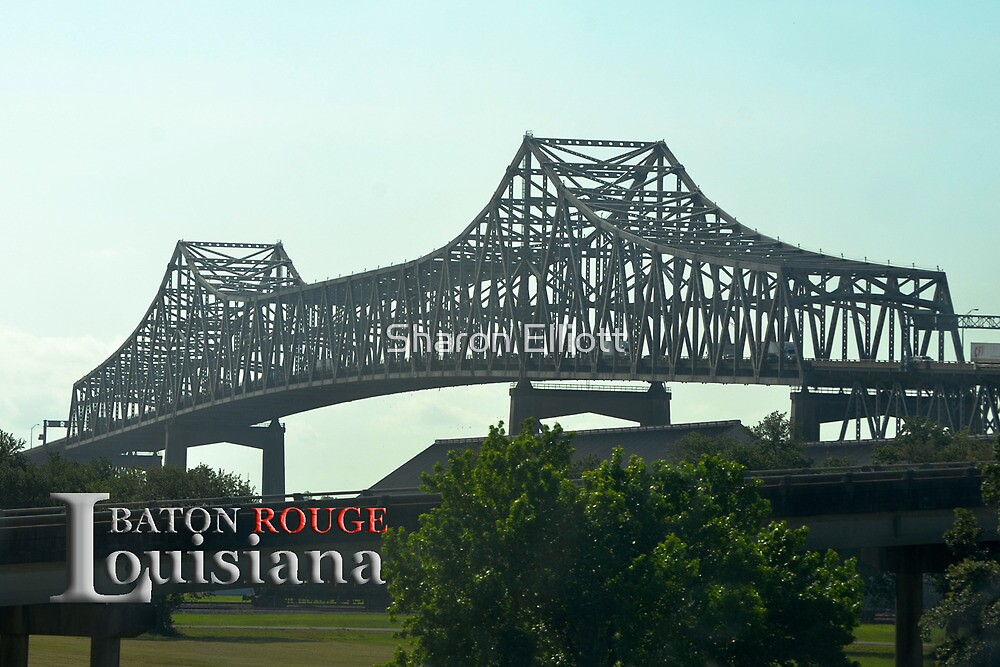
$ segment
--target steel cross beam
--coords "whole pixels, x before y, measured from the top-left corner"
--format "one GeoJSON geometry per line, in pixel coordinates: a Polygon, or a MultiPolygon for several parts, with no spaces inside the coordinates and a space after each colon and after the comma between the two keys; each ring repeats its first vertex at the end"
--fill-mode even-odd
{"type": "Polygon", "coordinates": [[[956,328],[969,329],[995,330],[1000,329],[1000,315],[924,313],[914,313],[912,317],[914,323],[919,323],[920,327],[944,330],[948,330],[956,328]]]}
{"type": "Polygon", "coordinates": [[[975,315],[967,314],[957,316],[957,325],[959,328],[976,329],[991,329],[993,330],[1000,329],[1000,315],[975,315]]]}

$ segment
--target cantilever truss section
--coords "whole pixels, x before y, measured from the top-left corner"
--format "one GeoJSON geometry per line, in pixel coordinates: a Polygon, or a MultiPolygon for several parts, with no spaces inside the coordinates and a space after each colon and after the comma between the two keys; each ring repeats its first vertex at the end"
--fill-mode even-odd
{"type": "Polygon", "coordinates": [[[126,342],[101,366],[75,385],[70,416],[70,434],[81,431],[106,432],[136,417],[153,418],[176,405],[180,397],[215,389],[220,376],[205,372],[211,360],[220,358],[220,351],[247,333],[241,328],[249,320],[233,305],[250,303],[263,295],[303,284],[281,244],[217,243],[179,241],[176,246],[157,294],[140,324],[126,342]]]}
{"type": "Polygon", "coordinates": [[[217,294],[236,299],[245,299],[304,284],[280,243],[269,244],[189,242],[179,241],[171,265],[176,279],[193,281],[217,294]]]}
{"type": "MultiPolygon", "coordinates": [[[[747,228],[705,196],[663,142],[551,139],[525,137],[493,197],[459,236],[435,252],[403,264],[314,284],[303,284],[280,245],[179,243],[167,275],[144,321],[119,351],[74,386],[70,438],[87,439],[138,423],[168,419],[182,411],[236,401],[268,391],[367,381],[380,381],[379,394],[404,390],[396,378],[441,378],[441,384],[525,378],[578,379],[594,378],[811,384],[807,360],[896,362],[922,355],[962,360],[957,327],[919,324],[954,312],[945,273],[848,260],[800,249],[747,228]]],[[[254,422],[284,416],[260,413],[254,422]]]]}

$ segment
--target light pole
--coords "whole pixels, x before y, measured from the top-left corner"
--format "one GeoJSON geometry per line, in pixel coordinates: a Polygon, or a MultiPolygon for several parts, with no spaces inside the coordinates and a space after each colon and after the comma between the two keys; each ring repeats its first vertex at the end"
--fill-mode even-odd
{"type": "Polygon", "coordinates": [[[29,439],[28,448],[30,448],[34,446],[33,441],[33,429],[41,425],[41,423],[36,423],[38,424],[33,425],[30,430],[29,433],[29,439]]]}
{"type": "MultiPolygon", "coordinates": [[[[961,340],[961,344],[963,352],[963,359],[965,354],[964,341],[964,333],[965,327],[962,326],[960,336],[961,340]]],[[[980,310],[977,308],[973,308],[963,315],[967,316],[974,312],[978,312],[980,310]]]]}

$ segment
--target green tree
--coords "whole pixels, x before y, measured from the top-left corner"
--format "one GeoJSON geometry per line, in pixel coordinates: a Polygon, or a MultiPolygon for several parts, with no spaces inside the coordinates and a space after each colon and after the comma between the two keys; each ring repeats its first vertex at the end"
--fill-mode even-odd
{"type": "Polygon", "coordinates": [[[750,429],[757,439],[763,443],[768,444],[774,447],[782,447],[793,441],[790,423],[786,413],[778,411],[774,411],[766,416],[756,425],[750,429]]]}
{"type": "MultiPolygon", "coordinates": [[[[42,463],[34,465],[20,453],[25,443],[0,429],[0,508],[35,507],[49,506],[56,503],[48,496],[52,492],[108,492],[117,503],[208,498],[227,498],[252,495],[255,491],[249,482],[234,474],[212,469],[203,464],[188,470],[176,468],[154,468],[149,470],[114,468],[103,458],[84,463],[69,460],[53,453],[42,463]]],[[[157,612],[155,632],[162,634],[175,634],[171,615],[184,600],[184,594],[153,595],[153,602],[157,612]]]]}
{"type": "Polygon", "coordinates": [[[16,438],[13,434],[0,430],[0,461],[8,461],[18,457],[26,444],[24,440],[16,438]]]}
{"type": "Polygon", "coordinates": [[[254,494],[254,488],[248,481],[235,474],[211,468],[204,464],[187,469],[168,467],[157,467],[146,470],[138,469],[118,469],[109,476],[104,490],[108,491],[114,500],[125,502],[172,499],[225,498],[248,496],[254,494]]]}
{"type": "Polygon", "coordinates": [[[67,492],[82,492],[94,489],[103,480],[107,480],[113,471],[106,461],[96,460],[85,464],[71,461],[56,455],[51,455],[41,464],[33,464],[23,454],[24,441],[16,438],[0,429],[0,508],[18,508],[50,506],[56,504],[49,496],[50,492],[57,490],[67,492]]]}
{"type": "Polygon", "coordinates": [[[393,611],[408,614],[403,627],[414,642],[412,652],[399,651],[393,664],[478,665],[612,665],[616,664],[847,665],[842,649],[851,639],[861,590],[852,562],[841,563],[835,554],[803,551],[805,532],[767,521],[768,507],[737,464],[716,457],[677,466],[633,458],[625,465],[622,452],[583,475],[582,486],[569,480],[571,446],[559,427],[507,437],[501,426],[492,429],[479,451],[450,452],[447,464],[425,478],[425,488],[441,495],[441,506],[422,517],[418,531],[391,530],[383,543],[393,611]]]}
{"type": "Polygon", "coordinates": [[[877,464],[918,463],[928,463],[954,461],[983,461],[991,459],[993,455],[992,445],[987,441],[973,438],[965,431],[956,433],[926,417],[908,417],[898,435],[889,443],[873,447],[872,461],[877,464]]]}
{"type": "MultiPolygon", "coordinates": [[[[1000,664],[1000,558],[982,545],[984,531],[970,510],[957,508],[955,524],[945,535],[945,542],[959,561],[945,570],[946,594],[939,604],[925,614],[922,623],[926,633],[932,627],[945,628],[946,637],[936,651],[937,664],[949,667],[969,667],[1000,664]]],[[[1000,501],[1000,464],[992,463],[984,466],[983,497],[986,503],[995,507],[1000,501]]],[[[1000,436],[994,444],[994,458],[1000,461],[1000,436]]]]}
{"type": "Polygon", "coordinates": [[[712,438],[696,433],[689,434],[682,440],[682,449],[686,458],[690,460],[697,460],[703,456],[716,455],[732,460],[751,470],[783,469],[808,467],[812,461],[805,455],[804,444],[792,436],[789,420],[786,413],[776,411],[767,415],[756,425],[750,428],[752,438],[747,442],[741,442],[729,437],[712,438]]]}
{"type": "MultiPolygon", "coordinates": [[[[115,469],[102,484],[104,491],[108,491],[113,499],[119,502],[137,502],[153,500],[174,500],[220,498],[228,498],[253,495],[254,489],[248,482],[235,474],[213,469],[204,464],[186,470],[172,467],[158,467],[147,470],[137,469],[115,469]]],[[[153,632],[164,635],[176,635],[173,621],[173,614],[185,600],[191,597],[202,597],[208,594],[193,594],[172,593],[154,595],[152,601],[156,611],[156,619],[153,632]]]]}
{"type": "MultiPolygon", "coordinates": [[[[501,428],[493,428],[478,453],[468,450],[449,453],[447,469],[425,478],[426,489],[441,495],[441,506],[422,518],[419,532],[391,531],[383,543],[394,611],[417,613],[404,621],[418,644],[411,658],[416,665],[431,659],[436,664],[528,664],[533,656],[545,654],[553,658],[564,648],[554,634],[553,607],[571,596],[573,584],[558,565],[579,547],[579,533],[573,527],[582,519],[575,486],[568,479],[571,449],[559,429],[543,429],[537,438],[527,429],[509,443],[501,428]]],[[[397,659],[404,665],[408,659],[403,653],[397,659]]]]}
{"type": "Polygon", "coordinates": [[[0,508],[42,507],[57,504],[50,497],[50,492],[108,492],[115,502],[136,502],[175,499],[224,498],[252,495],[255,491],[249,482],[232,473],[213,469],[203,464],[191,469],[167,468],[158,467],[147,470],[114,467],[105,459],[100,458],[85,462],[73,461],[52,453],[40,464],[30,463],[20,452],[23,442],[0,429],[0,508]]]}

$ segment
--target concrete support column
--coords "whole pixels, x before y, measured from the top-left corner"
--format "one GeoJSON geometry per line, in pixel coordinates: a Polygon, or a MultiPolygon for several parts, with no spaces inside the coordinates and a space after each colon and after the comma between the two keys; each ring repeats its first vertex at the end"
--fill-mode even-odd
{"type": "Polygon", "coordinates": [[[646,394],[647,409],[640,421],[640,426],[667,425],[671,424],[670,406],[671,396],[662,382],[651,382],[646,394]]]}
{"type": "Polygon", "coordinates": [[[91,639],[90,662],[90,667],[119,667],[120,663],[120,638],[116,637],[94,637],[91,639]]]}
{"type": "Polygon", "coordinates": [[[792,436],[800,440],[808,442],[816,442],[820,440],[820,418],[816,397],[806,391],[791,393],[791,412],[790,417],[792,436]]]}
{"type": "Polygon", "coordinates": [[[163,463],[164,467],[174,467],[183,469],[187,469],[187,450],[190,443],[183,430],[168,423],[165,433],[165,443],[163,459],[163,463]]]}
{"type": "Polygon", "coordinates": [[[896,592],[895,663],[897,667],[920,667],[923,663],[923,649],[919,626],[923,605],[923,591],[922,572],[904,570],[896,572],[896,592]]]}
{"type": "Polygon", "coordinates": [[[156,611],[151,604],[66,603],[62,604],[41,603],[29,605],[0,606],[0,667],[28,667],[28,644],[30,635],[48,635],[91,637],[90,664],[96,667],[118,667],[120,660],[120,638],[137,636],[151,629],[155,624],[156,611]]]}
{"type": "Polygon", "coordinates": [[[28,660],[29,636],[24,634],[4,634],[0,636],[0,667],[28,667],[28,660]]]}
{"type": "Polygon", "coordinates": [[[529,397],[533,389],[529,380],[520,380],[515,387],[510,390],[510,405],[509,420],[507,426],[507,432],[512,435],[517,434],[520,430],[522,422],[529,417],[533,416],[531,402],[529,397]]]}
{"type": "Polygon", "coordinates": [[[284,428],[277,420],[273,420],[267,428],[267,442],[263,443],[262,450],[262,495],[285,495],[285,455],[284,428]]]}
{"type": "Polygon", "coordinates": [[[895,611],[896,615],[895,638],[895,666],[900,667],[920,667],[923,663],[923,647],[919,627],[919,621],[923,611],[923,573],[942,572],[951,560],[951,555],[945,544],[918,544],[914,545],[883,547],[870,550],[862,555],[867,562],[881,570],[894,572],[896,577],[895,611]]]}

